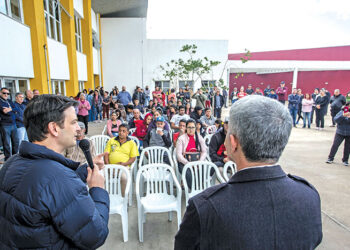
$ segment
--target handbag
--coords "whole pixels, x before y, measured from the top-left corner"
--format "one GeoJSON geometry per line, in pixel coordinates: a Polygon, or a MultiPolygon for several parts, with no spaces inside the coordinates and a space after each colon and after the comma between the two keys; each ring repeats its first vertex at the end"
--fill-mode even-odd
{"type": "Polygon", "coordinates": [[[186,152],[184,153],[184,157],[190,162],[197,161],[201,160],[200,159],[201,152],[197,152],[196,151],[192,152],[186,152]]]}

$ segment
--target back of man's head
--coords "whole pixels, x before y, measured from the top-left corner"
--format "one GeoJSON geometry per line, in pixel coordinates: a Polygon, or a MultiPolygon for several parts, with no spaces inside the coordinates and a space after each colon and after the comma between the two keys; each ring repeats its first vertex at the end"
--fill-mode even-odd
{"type": "Polygon", "coordinates": [[[72,100],[67,97],[63,96],[51,95],[45,94],[36,97],[28,104],[24,112],[24,125],[28,135],[29,142],[42,141],[47,138],[48,128],[48,124],[53,121],[63,128],[64,120],[65,120],[64,111],[70,107],[79,105],[76,101],[72,100]]]}
{"type": "Polygon", "coordinates": [[[280,157],[288,141],[292,127],[292,120],[287,108],[274,99],[255,95],[246,97],[233,104],[230,111],[229,129],[228,133],[234,135],[237,139],[248,162],[253,162],[276,163],[280,157]]]}

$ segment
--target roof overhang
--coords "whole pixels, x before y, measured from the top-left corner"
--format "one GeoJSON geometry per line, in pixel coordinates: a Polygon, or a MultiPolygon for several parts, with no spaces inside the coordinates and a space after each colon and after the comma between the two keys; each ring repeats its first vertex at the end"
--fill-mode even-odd
{"type": "Polygon", "coordinates": [[[101,17],[123,17],[140,18],[144,18],[147,16],[148,0],[92,0],[92,8],[96,13],[100,13],[101,17]]]}

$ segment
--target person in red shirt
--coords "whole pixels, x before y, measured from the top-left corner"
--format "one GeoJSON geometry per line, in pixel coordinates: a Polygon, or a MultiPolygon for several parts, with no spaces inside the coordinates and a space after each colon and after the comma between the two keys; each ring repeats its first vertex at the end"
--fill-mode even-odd
{"type": "Polygon", "coordinates": [[[176,144],[178,137],[186,133],[186,121],[187,120],[183,119],[181,121],[180,119],[179,126],[179,132],[173,134],[173,144],[175,148],[176,146],[176,144]]]}
{"type": "Polygon", "coordinates": [[[237,95],[238,99],[240,99],[246,96],[247,96],[247,94],[244,90],[244,89],[243,85],[240,89],[239,93],[237,95]]]}

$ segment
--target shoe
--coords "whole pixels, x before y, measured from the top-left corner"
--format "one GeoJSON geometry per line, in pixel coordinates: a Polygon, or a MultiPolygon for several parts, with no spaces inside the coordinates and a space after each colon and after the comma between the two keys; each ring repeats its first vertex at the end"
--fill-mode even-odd
{"type": "Polygon", "coordinates": [[[343,162],[344,167],[345,166],[349,166],[349,163],[345,161],[346,162],[343,162]]]}
{"type": "Polygon", "coordinates": [[[333,163],[333,160],[332,159],[328,159],[326,162],[326,163],[331,164],[333,163]]]}
{"type": "Polygon", "coordinates": [[[317,127],[314,129],[318,130],[321,128],[317,127]]]}
{"type": "Polygon", "coordinates": [[[331,125],[328,127],[335,127],[335,125],[331,125]]]}
{"type": "Polygon", "coordinates": [[[301,127],[304,128],[306,128],[306,126],[301,127]]]}

